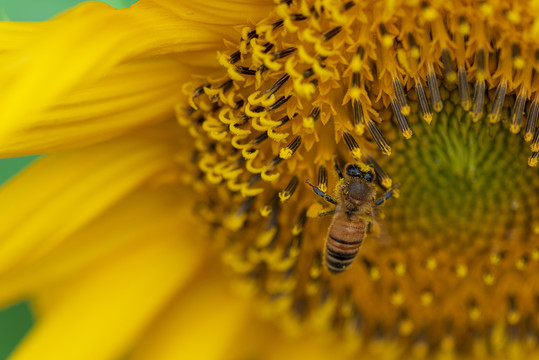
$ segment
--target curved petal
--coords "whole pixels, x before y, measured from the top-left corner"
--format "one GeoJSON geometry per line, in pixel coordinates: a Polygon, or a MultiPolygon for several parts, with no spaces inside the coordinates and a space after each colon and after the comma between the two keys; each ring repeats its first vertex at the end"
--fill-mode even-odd
{"type": "Polygon", "coordinates": [[[218,0],[214,1],[198,0],[185,1],[165,0],[151,0],[160,6],[169,10],[182,19],[203,23],[224,25],[228,26],[239,25],[247,25],[247,19],[255,22],[261,20],[268,15],[271,10],[275,7],[275,2],[271,0],[228,0],[222,1],[218,0]]]}
{"type": "Polygon", "coordinates": [[[45,359],[72,360],[118,359],[124,354],[147,325],[171,298],[175,292],[185,284],[199,266],[203,253],[203,248],[187,242],[178,241],[179,236],[189,238],[196,236],[196,226],[183,227],[183,234],[170,233],[148,239],[128,248],[105,259],[81,274],[74,281],[49,289],[45,295],[48,299],[44,304],[37,300],[41,308],[41,313],[35,326],[17,349],[10,359],[15,360],[45,359]]]}
{"type": "Polygon", "coordinates": [[[130,360],[143,360],[147,359],[158,360],[189,359],[206,360],[219,360],[228,359],[227,350],[240,333],[252,312],[247,301],[238,299],[228,294],[225,287],[226,279],[213,271],[198,278],[180,294],[172,306],[166,309],[159,318],[148,330],[134,350],[130,360]]]}
{"type": "Polygon", "coordinates": [[[5,204],[0,209],[0,273],[23,261],[29,261],[42,255],[61,242],[123,197],[160,172],[176,168],[173,158],[178,150],[178,145],[174,142],[161,139],[144,138],[139,134],[94,146],[68,152],[43,157],[0,189],[0,203],[5,204]]]}
{"type": "MultiPolygon", "coordinates": [[[[231,37],[231,29],[221,26],[205,24],[181,19],[175,14],[149,1],[142,1],[139,5],[126,9],[116,9],[101,3],[85,3],[67,12],[55,19],[41,24],[39,31],[23,31],[24,27],[20,26],[21,48],[0,53],[0,65],[3,69],[0,79],[3,85],[0,91],[0,138],[8,138],[10,133],[32,125],[32,121],[39,117],[44,110],[58,103],[74,89],[90,84],[103,77],[116,65],[133,59],[173,53],[184,54],[194,51],[214,50],[223,46],[223,37],[231,37]]],[[[0,24],[0,38],[14,33],[16,26],[0,24]]],[[[32,30],[37,26],[31,24],[32,30]]],[[[5,45],[13,47],[13,43],[5,45]]]]}
{"type": "MultiPolygon", "coordinates": [[[[148,240],[171,234],[181,234],[183,228],[192,227],[192,200],[187,189],[181,190],[175,185],[156,189],[144,190],[131,194],[82,228],[44,256],[34,261],[15,268],[0,277],[0,305],[5,304],[43,292],[57,282],[75,281],[81,272],[93,266],[98,266],[103,259],[121,253],[131,247],[138,247],[148,240]]],[[[181,239],[188,243],[189,239],[181,239]]]]}
{"type": "Polygon", "coordinates": [[[79,147],[117,136],[141,126],[170,119],[173,115],[173,107],[181,97],[181,86],[188,78],[189,74],[177,60],[169,57],[159,57],[135,61],[115,67],[106,77],[86,87],[79,89],[60,100],[58,104],[30,121],[32,126],[11,134],[0,141],[0,156],[8,157],[63,150],[68,148],[79,147]]]}

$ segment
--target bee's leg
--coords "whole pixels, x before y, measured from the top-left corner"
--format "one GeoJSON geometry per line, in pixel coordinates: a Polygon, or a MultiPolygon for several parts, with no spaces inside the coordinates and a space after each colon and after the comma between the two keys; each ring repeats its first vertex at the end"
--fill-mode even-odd
{"type": "Polygon", "coordinates": [[[321,217],[334,214],[336,210],[334,209],[330,210],[322,210],[319,212],[318,217],[321,217]]]}
{"type": "Polygon", "coordinates": [[[388,190],[382,197],[375,202],[375,205],[378,206],[382,204],[394,195],[394,192],[399,185],[397,183],[397,185],[388,190]]]}
{"type": "Polygon", "coordinates": [[[338,161],[336,157],[334,157],[334,167],[336,172],[337,172],[339,179],[343,179],[344,178],[340,169],[340,167],[338,161]]]}
{"type": "Polygon", "coordinates": [[[320,196],[325,200],[333,204],[337,205],[337,201],[332,197],[328,194],[324,192],[317,187],[312,184],[307,180],[306,179],[306,183],[311,186],[316,194],[320,196]]]}

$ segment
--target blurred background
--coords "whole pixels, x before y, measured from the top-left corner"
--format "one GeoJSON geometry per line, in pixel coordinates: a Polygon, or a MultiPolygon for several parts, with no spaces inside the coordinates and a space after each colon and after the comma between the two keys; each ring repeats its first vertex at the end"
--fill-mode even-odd
{"type": "MultiPolygon", "coordinates": [[[[0,0],[0,21],[44,21],[65,10],[85,1],[75,0],[0,0]]],[[[5,360],[32,326],[33,322],[33,317],[28,302],[24,301],[4,309],[0,308],[0,360],[5,360]]],[[[37,158],[39,156],[30,156],[8,159],[0,159],[0,184],[4,183],[37,158]]],[[[117,8],[127,7],[137,0],[105,0],[101,1],[117,8]]]]}

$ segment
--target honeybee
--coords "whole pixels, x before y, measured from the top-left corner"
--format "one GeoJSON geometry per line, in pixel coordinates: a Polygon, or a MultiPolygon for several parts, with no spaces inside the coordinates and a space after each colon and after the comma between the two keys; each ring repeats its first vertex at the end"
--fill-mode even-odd
{"type": "Polygon", "coordinates": [[[335,205],[335,210],[321,212],[319,216],[334,214],[325,242],[324,257],[326,267],[330,273],[335,274],[342,273],[351,265],[359,251],[369,227],[373,223],[374,207],[382,204],[393,195],[395,190],[398,185],[390,189],[379,199],[375,201],[375,173],[372,167],[362,164],[347,164],[345,168],[345,175],[343,176],[335,160],[335,168],[340,179],[336,191],[337,200],[306,180],[307,184],[313,188],[314,192],[328,202],[335,205]]]}

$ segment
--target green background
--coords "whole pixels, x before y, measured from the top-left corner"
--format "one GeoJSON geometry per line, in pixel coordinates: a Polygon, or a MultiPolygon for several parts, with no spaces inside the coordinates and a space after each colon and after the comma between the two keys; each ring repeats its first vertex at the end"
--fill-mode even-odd
{"type": "MultiPolygon", "coordinates": [[[[64,10],[84,1],[76,0],[0,0],[0,20],[23,21],[41,21],[46,20],[64,10]]],[[[4,309],[0,309],[0,360],[5,360],[28,331],[31,327],[33,323],[33,317],[28,302],[23,301],[4,309]]],[[[33,161],[38,156],[29,156],[9,159],[0,159],[0,185],[11,177],[33,161]]],[[[135,0],[108,0],[102,1],[117,8],[126,7],[135,2],[135,0]]]]}

